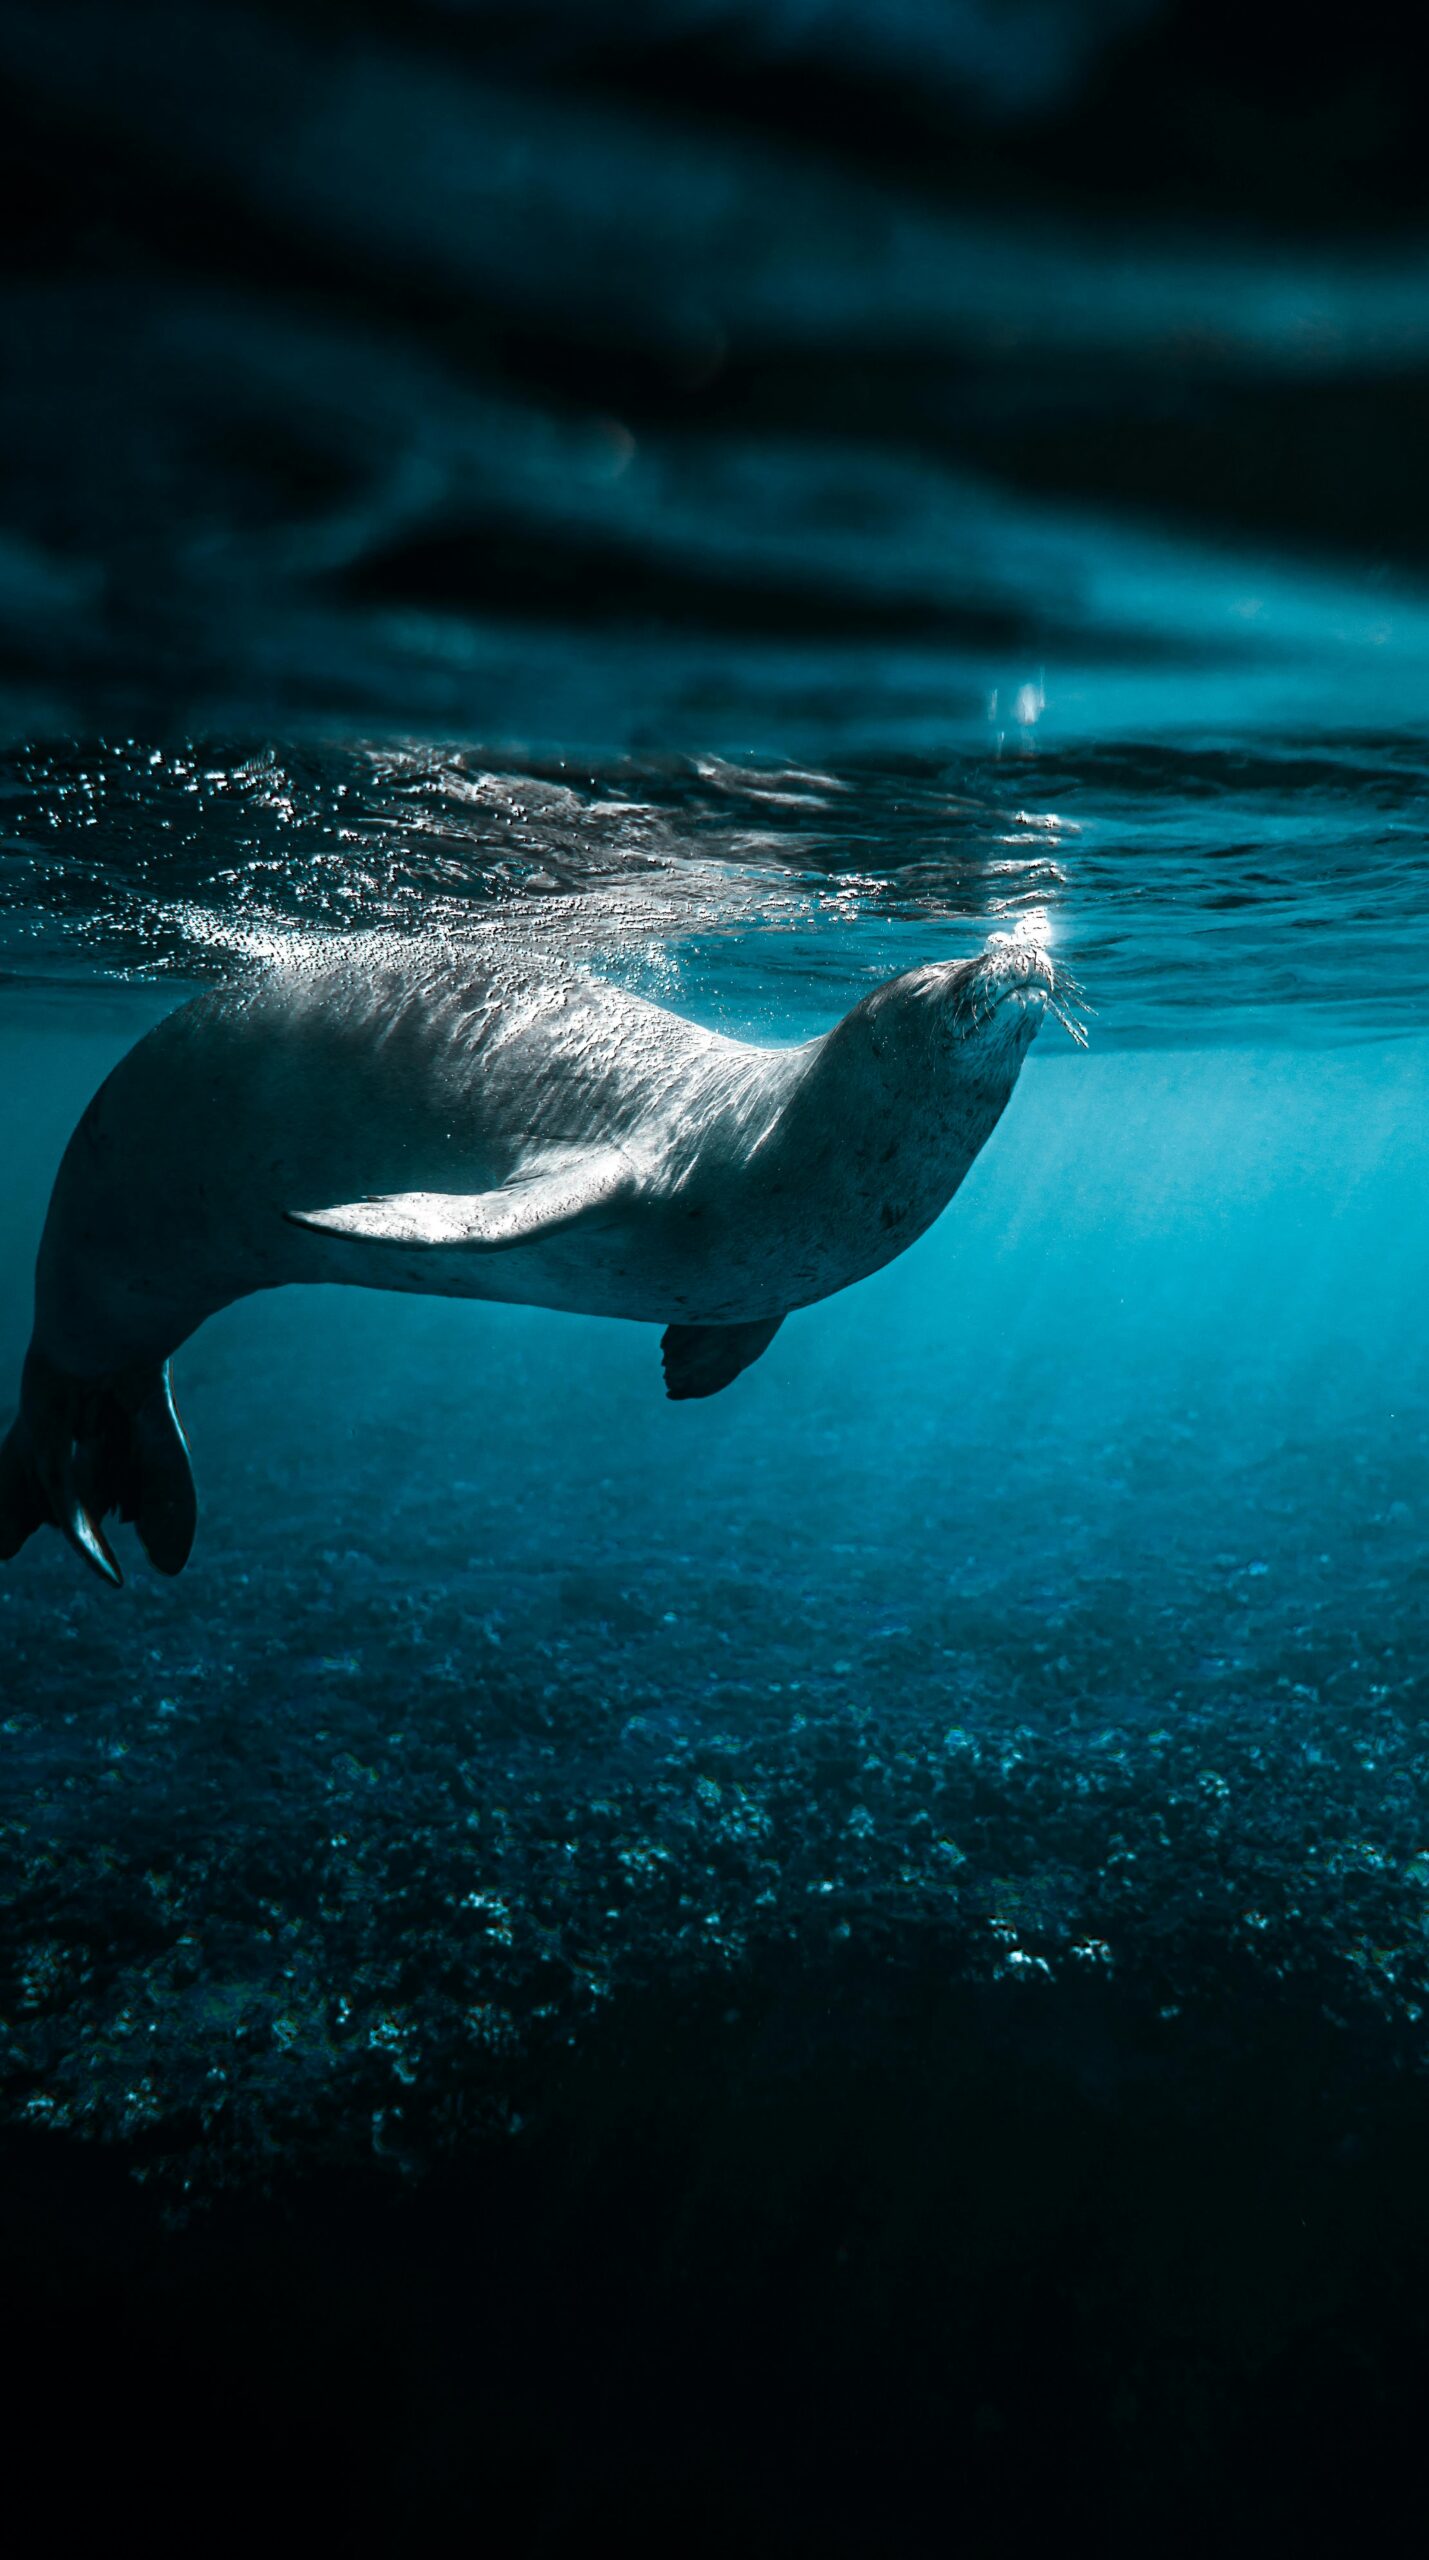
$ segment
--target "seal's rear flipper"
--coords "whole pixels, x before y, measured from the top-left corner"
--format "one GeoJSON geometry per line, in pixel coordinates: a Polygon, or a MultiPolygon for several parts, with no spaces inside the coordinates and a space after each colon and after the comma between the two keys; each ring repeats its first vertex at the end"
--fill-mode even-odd
{"type": "Polygon", "coordinates": [[[78,1448],[68,1432],[53,1438],[42,1421],[38,1444],[29,1411],[22,1408],[0,1449],[0,1558],[11,1559],[39,1527],[53,1524],[88,1565],[114,1586],[124,1579],[99,1523],[108,1505],[101,1499],[95,1479],[98,1458],[90,1443],[78,1448]]]}
{"type": "Polygon", "coordinates": [[[175,1411],[167,1366],[142,1380],[125,1379],[120,1386],[71,1378],[33,1351],[26,1362],[22,1409],[0,1451],[0,1558],[9,1558],[40,1525],[54,1525],[86,1563],[111,1585],[124,1580],[101,1523],[112,1511],[133,1522],[153,1566],[165,1575],[180,1572],[191,1550],[198,1514],[187,1448],[175,1411]]]}
{"type": "Polygon", "coordinates": [[[37,1528],[53,1520],[53,1513],[41,1487],[36,1469],[23,1416],[17,1416],[0,1447],[0,1561],[14,1557],[37,1528]]]}
{"type": "Polygon", "coordinates": [[[149,1560],[158,1572],[171,1576],[181,1572],[191,1552],[197,1525],[197,1501],[187,1443],[175,1408],[169,1368],[166,1362],[152,1390],[129,1417],[130,1504],[124,1507],[124,1516],[132,1519],[149,1560]]]}
{"type": "Polygon", "coordinates": [[[720,1391],[763,1354],[783,1321],[782,1316],[767,1321],[726,1326],[669,1326],[662,1337],[662,1360],[668,1398],[674,1401],[702,1398],[720,1391]]]}

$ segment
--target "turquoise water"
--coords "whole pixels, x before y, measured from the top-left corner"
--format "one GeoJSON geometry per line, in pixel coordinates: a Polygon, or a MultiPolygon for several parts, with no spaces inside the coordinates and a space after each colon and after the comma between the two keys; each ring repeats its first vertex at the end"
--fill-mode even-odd
{"type": "Polygon", "coordinates": [[[89,1094],[139,1030],[198,983],[301,937],[405,921],[516,943],[533,969],[577,956],[746,1038],[806,1037],[896,968],[1035,922],[1098,1006],[1085,1054],[1047,1024],[1004,1122],[937,1230],[878,1278],[792,1320],[758,1368],[709,1405],[664,1404],[653,1332],[591,1320],[327,1291],[252,1299],[208,1325],[176,1365],[204,1506],[198,1554],[182,1582],[94,1588],[57,1540],[36,1539],[3,1578],[10,2121],[144,2143],[149,2174],[183,2197],[242,2182],[292,2138],[312,2157],[433,2162],[481,2122],[518,2124],[551,2048],[580,2049],[623,2004],[675,1983],[740,2002],[774,1956],[817,1966],[887,1948],[1018,2001],[1105,1976],[1150,1999],[1168,2046],[1236,1966],[1413,2051],[1429,1983],[1423,1776],[1426,1088],[1419,748],[1414,738],[1059,745],[1052,706],[1025,742],[925,765],[771,766],[744,756],[515,768],[440,748],[48,749],[13,763],[3,1019],[7,1202],[0,1341],[13,1376],[28,1334],[28,1265],[60,1147],[89,1094]]]}

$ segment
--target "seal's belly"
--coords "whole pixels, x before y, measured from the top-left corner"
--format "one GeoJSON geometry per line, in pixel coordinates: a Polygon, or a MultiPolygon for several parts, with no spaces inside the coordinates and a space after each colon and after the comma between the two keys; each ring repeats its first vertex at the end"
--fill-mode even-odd
{"type": "Polygon", "coordinates": [[[712,1220],[707,1210],[648,1205],[606,1225],[492,1253],[459,1247],[414,1251],[344,1243],[325,1250],[325,1268],[307,1266],[300,1276],[401,1291],[538,1306],[554,1310],[661,1324],[738,1324],[768,1320],[836,1293],[894,1258],[935,1215],[890,1228],[873,1219],[752,1215],[712,1220]]]}

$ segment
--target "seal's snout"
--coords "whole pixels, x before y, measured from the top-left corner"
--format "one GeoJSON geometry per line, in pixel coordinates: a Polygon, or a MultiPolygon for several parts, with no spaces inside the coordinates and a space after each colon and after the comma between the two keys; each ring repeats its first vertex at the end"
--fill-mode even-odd
{"type": "Polygon", "coordinates": [[[1085,1035],[1075,1013],[1087,1007],[1077,982],[1056,965],[1049,951],[1028,936],[999,934],[992,936],[957,992],[956,1019],[963,1037],[979,1033],[1014,1038],[1023,1044],[1033,1037],[1049,1010],[1079,1045],[1085,1045],[1085,1035]]]}
{"type": "Polygon", "coordinates": [[[961,1038],[978,1036],[1025,1042],[1034,1035],[1054,994],[1055,970],[1049,954],[1029,940],[1000,935],[992,937],[958,989],[953,1020],[961,1038]]]}
{"type": "Polygon", "coordinates": [[[978,977],[993,996],[1017,995],[1048,1000],[1054,992],[1057,971],[1048,951],[1031,941],[1017,936],[992,936],[978,964],[978,977]]]}

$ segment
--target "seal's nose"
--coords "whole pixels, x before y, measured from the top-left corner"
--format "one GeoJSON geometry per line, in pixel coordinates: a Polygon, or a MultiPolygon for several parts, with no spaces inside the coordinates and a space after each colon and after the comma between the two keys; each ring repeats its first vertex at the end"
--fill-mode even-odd
{"type": "Polygon", "coordinates": [[[1056,988],[1056,971],[1049,952],[1031,940],[1015,935],[998,935],[990,938],[984,952],[981,971],[990,992],[1000,997],[1014,992],[1026,995],[1040,994],[1044,1000],[1053,996],[1056,988]]]}
{"type": "Polygon", "coordinates": [[[1079,1047],[1086,1047],[1086,1034],[1077,1016],[1091,1010],[1076,978],[1055,963],[1049,951],[1029,935],[1013,934],[991,936],[977,970],[976,993],[985,1009],[1017,1019],[1027,1030],[1035,1029],[1049,1010],[1079,1047]]]}

